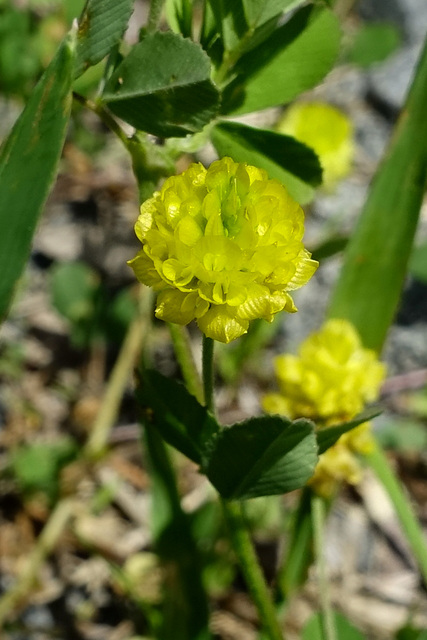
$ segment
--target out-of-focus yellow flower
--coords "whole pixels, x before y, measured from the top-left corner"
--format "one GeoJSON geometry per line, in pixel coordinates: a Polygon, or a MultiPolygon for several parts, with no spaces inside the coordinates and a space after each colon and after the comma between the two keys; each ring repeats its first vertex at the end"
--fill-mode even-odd
{"type": "Polygon", "coordinates": [[[337,182],[350,172],[354,154],[353,127],[349,118],[342,112],[333,106],[323,103],[296,103],[287,110],[277,126],[279,132],[294,137],[313,149],[318,156],[323,169],[323,186],[328,190],[332,190],[337,182]]]}
{"type": "Polygon", "coordinates": [[[318,265],[303,246],[304,212],[278,181],[269,179],[265,171],[227,157],[213,163],[207,170],[200,164],[193,164],[181,175],[168,178],[161,189],[142,205],[134,231],[144,247],[129,263],[140,281],[158,291],[156,317],[169,322],[185,324],[196,318],[199,327],[206,336],[227,343],[246,333],[251,319],[262,318],[271,321],[276,313],[282,310],[293,312],[297,310],[289,292],[299,288],[310,279],[318,265]]]}
{"type": "MultiPolygon", "coordinates": [[[[297,356],[287,354],[277,357],[275,364],[280,392],[266,395],[263,400],[263,406],[266,411],[285,415],[292,419],[307,417],[313,419],[320,428],[350,420],[363,410],[365,404],[374,401],[378,396],[380,386],[385,374],[385,366],[378,361],[374,351],[363,348],[356,330],[348,321],[335,319],[329,321],[317,332],[308,337],[301,346],[297,356]]],[[[335,445],[321,455],[314,475],[310,482],[318,493],[329,495],[338,482],[344,480],[355,485],[360,480],[361,468],[354,453],[367,453],[373,445],[368,422],[343,435],[335,445]]]]}

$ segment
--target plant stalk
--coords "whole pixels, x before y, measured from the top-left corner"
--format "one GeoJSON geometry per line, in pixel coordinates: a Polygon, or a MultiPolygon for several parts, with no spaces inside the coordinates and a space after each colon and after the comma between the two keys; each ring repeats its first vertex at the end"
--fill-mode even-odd
{"type": "Polygon", "coordinates": [[[173,323],[169,323],[169,328],[173,344],[176,357],[180,366],[185,383],[189,392],[202,404],[204,400],[204,392],[199,373],[196,367],[192,353],[188,333],[185,327],[173,323]]]}
{"type": "Polygon", "coordinates": [[[377,443],[373,451],[364,457],[370,466],[388,494],[393,504],[395,511],[420,570],[425,585],[427,585],[427,542],[413,509],[408,498],[405,494],[402,486],[390,466],[390,464],[384,452],[378,443],[377,443]]]}
{"type": "Polygon", "coordinates": [[[0,599],[0,630],[11,612],[22,602],[25,602],[26,597],[33,587],[37,577],[38,572],[46,559],[54,549],[60,537],[68,525],[72,517],[75,506],[75,499],[67,498],[58,502],[51,514],[28,557],[27,562],[23,570],[17,578],[16,582],[0,599]]]}
{"type": "Polygon", "coordinates": [[[318,576],[318,587],[321,612],[321,621],[324,640],[338,640],[335,624],[333,610],[331,605],[329,585],[326,565],[325,561],[324,546],[325,505],[323,499],[312,492],[312,512],[313,524],[314,544],[316,561],[318,576]]]}
{"type": "Polygon", "coordinates": [[[84,454],[91,459],[95,459],[102,454],[107,445],[109,435],[117,417],[125,388],[147,333],[149,324],[148,315],[151,304],[151,296],[149,290],[144,287],[141,290],[140,306],[138,315],[130,325],[106,387],[101,406],[84,449],[84,454]]]}
{"type": "Polygon", "coordinates": [[[158,30],[160,23],[162,11],[164,3],[164,0],[151,0],[147,25],[147,33],[153,33],[158,30]]]}
{"type": "Polygon", "coordinates": [[[73,91],[73,98],[83,106],[89,109],[98,115],[98,116],[102,121],[122,142],[126,149],[129,149],[129,145],[130,139],[123,130],[115,119],[101,104],[85,98],[85,97],[73,91]]]}
{"type": "Polygon", "coordinates": [[[278,621],[274,605],[254,548],[244,517],[242,504],[238,502],[233,502],[222,500],[226,520],[228,524],[232,545],[239,561],[239,564],[252,597],[257,607],[262,626],[269,640],[283,640],[284,637],[278,621]]]}
{"type": "MultiPolygon", "coordinates": [[[[260,620],[269,640],[283,640],[283,635],[279,625],[270,591],[267,585],[252,542],[248,530],[243,514],[243,507],[241,503],[222,500],[223,509],[229,528],[232,544],[251,595],[258,610],[260,620]]],[[[204,335],[203,340],[202,369],[205,404],[208,409],[214,413],[214,376],[213,361],[214,341],[204,335]]]]}
{"type": "Polygon", "coordinates": [[[213,413],[215,412],[214,407],[214,375],[213,362],[214,340],[203,335],[202,369],[203,373],[203,379],[204,401],[206,407],[213,413]]]}

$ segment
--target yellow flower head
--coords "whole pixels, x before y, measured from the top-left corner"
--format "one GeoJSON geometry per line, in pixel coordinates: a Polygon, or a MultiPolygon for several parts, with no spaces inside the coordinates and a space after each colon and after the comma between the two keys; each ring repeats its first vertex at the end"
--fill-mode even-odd
{"type": "Polygon", "coordinates": [[[309,336],[302,344],[297,356],[287,354],[277,357],[275,364],[280,393],[267,395],[264,400],[264,405],[267,410],[285,414],[291,418],[308,417],[325,426],[349,420],[361,411],[367,403],[376,399],[385,373],[384,365],[378,361],[374,351],[363,348],[356,330],[348,321],[335,319],[329,321],[317,332],[309,336]]]}
{"type": "Polygon", "coordinates": [[[277,128],[281,133],[292,136],[312,148],[318,156],[323,169],[323,186],[331,191],[336,183],[350,172],[354,154],[353,127],[351,122],[347,116],[335,107],[322,103],[295,103],[286,112],[284,116],[279,122],[277,128]]]}
{"type": "MultiPolygon", "coordinates": [[[[350,420],[363,410],[365,404],[376,400],[385,372],[385,366],[378,361],[374,351],[364,348],[356,331],[347,320],[330,320],[317,332],[308,337],[301,346],[297,356],[287,354],[277,357],[275,364],[280,393],[266,395],[263,400],[264,409],[269,412],[282,414],[292,419],[307,417],[313,419],[320,428],[350,420]]],[[[311,483],[319,493],[327,494],[337,481],[346,480],[351,483],[357,483],[360,478],[361,469],[354,452],[367,452],[372,446],[369,423],[365,423],[342,436],[337,443],[322,455],[311,483]]]]}
{"type": "Polygon", "coordinates": [[[246,333],[251,319],[262,318],[271,321],[276,313],[282,310],[294,312],[296,308],[289,292],[302,286],[310,279],[318,265],[303,246],[304,216],[301,208],[278,181],[269,179],[265,171],[227,157],[213,163],[207,170],[200,164],[193,164],[181,175],[168,178],[161,189],[142,205],[134,231],[144,247],[129,263],[140,281],[158,291],[156,316],[166,321],[185,325],[196,318],[199,328],[207,336],[226,343],[246,333]]]}

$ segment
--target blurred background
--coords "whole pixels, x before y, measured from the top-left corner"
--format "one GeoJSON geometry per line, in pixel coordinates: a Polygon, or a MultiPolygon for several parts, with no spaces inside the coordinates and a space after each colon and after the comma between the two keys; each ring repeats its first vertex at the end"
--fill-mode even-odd
{"type": "MultiPolygon", "coordinates": [[[[49,561],[41,565],[36,582],[10,614],[0,637],[10,640],[127,640],[146,637],[159,602],[162,570],[152,552],[149,516],[149,480],[139,439],[138,416],[128,381],[109,440],[111,448],[95,468],[88,468],[76,457],[99,415],[108,379],[130,325],[139,312],[140,288],[126,262],[139,248],[132,229],[138,213],[138,195],[127,152],[95,115],[75,103],[59,174],[34,240],[31,256],[9,317],[0,330],[0,596],[8,593],[57,503],[70,496],[78,502],[71,525],[60,530],[49,561]]],[[[290,132],[317,150],[330,179],[307,207],[306,245],[322,263],[312,281],[294,295],[299,314],[278,316],[272,325],[255,325],[252,338],[218,350],[218,405],[223,421],[235,421],[260,412],[260,395],[274,388],[273,357],[285,351],[295,352],[300,342],[323,322],[330,292],[339,271],[341,256],[401,108],[427,31],[426,0],[336,0],[334,10],[341,16],[343,32],[340,60],[325,81],[296,106],[317,105],[304,119],[303,131],[287,106],[250,116],[253,124],[290,132]]],[[[332,595],[337,607],[373,640],[422,638],[395,634],[408,623],[427,628],[427,597],[392,509],[377,482],[367,473],[361,487],[342,490],[329,518],[327,556],[333,579],[332,595]]],[[[384,355],[390,375],[383,388],[383,413],[375,422],[377,436],[388,449],[423,524],[427,524],[427,209],[424,205],[400,308],[388,338],[384,355]]],[[[0,140],[4,139],[58,45],[84,4],[82,0],[0,0],[0,140]]],[[[256,638],[255,613],[229,553],[218,504],[193,465],[176,456],[182,500],[192,519],[205,563],[205,579],[212,597],[214,637],[224,640],[252,640],[256,638]]],[[[249,505],[256,540],[266,572],[273,576],[281,537],[295,496],[256,500],[249,505]]],[[[180,376],[166,325],[156,321],[145,347],[158,368],[166,375],[180,376]]],[[[288,638],[300,638],[303,625],[316,607],[316,588],[311,581],[290,606],[288,638]]],[[[91,68],[76,83],[75,92],[94,98],[103,70],[103,63],[91,68]]],[[[147,3],[137,0],[125,41],[135,42],[147,14],[147,3]]],[[[203,148],[198,155],[184,154],[176,170],[183,170],[193,159],[209,162],[215,158],[212,148],[203,148]]],[[[199,336],[190,326],[196,357],[200,351],[199,336]]]]}

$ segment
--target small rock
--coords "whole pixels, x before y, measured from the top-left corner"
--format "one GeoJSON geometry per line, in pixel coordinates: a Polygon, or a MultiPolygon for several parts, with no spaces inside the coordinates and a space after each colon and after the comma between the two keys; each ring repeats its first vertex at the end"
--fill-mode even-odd
{"type": "Polygon", "coordinates": [[[43,254],[49,258],[61,261],[73,261],[79,259],[83,248],[82,227],[73,222],[68,215],[62,213],[63,208],[62,205],[57,205],[58,210],[57,214],[51,209],[48,217],[38,230],[34,239],[34,246],[35,250],[43,254]]]}
{"type": "Polygon", "coordinates": [[[396,114],[399,112],[403,105],[413,78],[415,70],[422,48],[422,43],[403,48],[369,72],[369,83],[370,91],[374,99],[396,114]]]}

